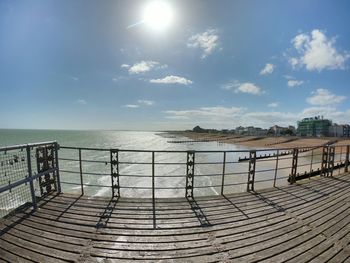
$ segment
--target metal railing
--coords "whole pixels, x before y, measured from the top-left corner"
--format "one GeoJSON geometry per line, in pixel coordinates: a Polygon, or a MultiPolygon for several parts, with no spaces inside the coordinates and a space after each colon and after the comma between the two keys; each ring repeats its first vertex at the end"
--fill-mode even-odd
{"type": "Polygon", "coordinates": [[[190,198],[201,195],[224,195],[230,193],[246,191],[254,191],[258,189],[283,185],[314,176],[333,176],[336,172],[348,172],[349,162],[349,145],[326,145],[310,147],[247,150],[219,151],[168,151],[108,149],[60,146],[55,142],[43,142],[45,143],[27,144],[0,148],[0,217],[4,216],[23,204],[31,205],[35,209],[39,199],[55,191],[77,193],[83,195],[105,195],[113,198],[124,197],[148,197],[153,198],[183,196],[190,198]]]}
{"type": "MultiPolygon", "coordinates": [[[[191,197],[200,195],[225,194],[244,191],[253,191],[258,188],[274,187],[317,175],[331,176],[334,169],[347,171],[349,163],[349,146],[344,145],[334,146],[323,146],[273,149],[221,151],[164,151],[85,148],[60,146],[61,175],[65,178],[61,183],[72,187],[64,188],[68,191],[79,192],[83,195],[90,188],[105,188],[106,195],[117,197],[121,196],[134,197],[169,197],[180,196],[191,197]],[[332,161],[328,157],[324,159],[325,154],[324,149],[334,149],[332,161]]],[[[88,194],[102,195],[95,191],[88,191],[88,194]]]]}
{"type": "Polygon", "coordinates": [[[55,190],[60,192],[60,187],[58,163],[58,145],[55,141],[38,143],[18,145],[0,148],[0,218],[5,216],[17,208],[24,205],[31,205],[36,210],[38,198],[46,195],[55,190]]]}

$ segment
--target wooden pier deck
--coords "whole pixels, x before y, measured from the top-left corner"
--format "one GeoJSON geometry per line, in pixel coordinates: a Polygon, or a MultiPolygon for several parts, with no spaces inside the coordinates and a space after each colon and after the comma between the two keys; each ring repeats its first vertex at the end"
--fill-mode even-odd
{"type": "Polygon", "coordinates": [[[344,174],[330,178],[314,178],[306,182],[279,188],[273,188],[256,192],[197,198],[190,200],[184,198],[170,199],[156,199],[154,204],[151,199],[133,199],[121,198],[117,200],[62,194],[49,196],[39,202],[39,209],[32,213],[30,208],[20,210],[1,221],[0,250],[0,260],[11,262],[118,262],[136,260],[175,262],[307,262],[350,262],[350,174],[344,174]]]}

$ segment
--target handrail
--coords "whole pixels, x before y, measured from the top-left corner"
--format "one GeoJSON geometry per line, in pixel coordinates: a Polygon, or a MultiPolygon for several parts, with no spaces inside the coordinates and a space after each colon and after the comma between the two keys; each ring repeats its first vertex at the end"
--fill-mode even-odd
{"type": "MultiPolygon", "coordinates": [[[[276,183],[288,178],[288,183],[294,183],[298,180],[318,175],[325,176],[333,176],[333,169],[348,171],[350,160],[349,156],[350,145],[327,145],[280,148],[233,150],[142,150],[61,146],[55,141],[51,141],[3,147],[0,147],[0,163],[0,193],[17,189],[21,186],[30,188],[31,199],[33,207],[36,208],[36,199],[34,183],[37,179],[42,180],[46,175],[51,174],[56,178],[57,192],[61,191],[61,185],[81,186],[68,188],[68,190],[79,189],[82,195],[90,193],[84,188],[93,187],[113,190],[113,197],[121,197],[127,189],[136,190],[149,190],[153,201],[157,196],[157,191],[168,190],[184,191],[187,198],[192,198],[195,190],[210,189],[216,194],[224,194],[235,189],[235,187],[247,185],[247,191],[254,191],[254,184],[272,182],[271,186],[275,187],[276,183]],[[21,165],[20,176],[10,178],[6,177],[9,169],[13,169],[15,174],[16,166],[21,165]],[[89,155],[84,158],[84,154],[91,152],[103,152],[99,155],[89,155]],[[33,172],[32,161],[37,161],[37,173],[33,172]],[[45,159],[51,165],[38,165],[45,159]],[[175,160],[173,157],[167,158],[166,154],[177,154],[175,160]],[[134,155],[122,153],[134,153],[140,160],[135,160],[134,155]],[[40,156],[41,151],[46,149],[46,155],[40,156]],[[18,158],[22,158],[27,162],[19,163],[18,158]],[[64,180],[60,181],[60,173],[65,176],[64,180]],[[141,170],[132,170],[132,168],[141,166],[141,170]],[[32,154],[32,150],[36,150],[35,159],[32,154]],[[51,148],[51,157],[46,156],[51,148]],[[242,158],[239,154],[250,156],[242,158]],[[157,180],[163,182],[158,186],[157,180]],[[105,180],[109,176],[112,180],[105,180]],[[136,186],[133,182],[140,182],[136,186]],[[340,149],[337,154],[335,149],[340,149]],[[145,177],[144,181],[138,180],[145,177]]],[[[40,189],[47,186],[43,184],[40,189]]]]}
{"type": "MultiPolygon", "coordinates": [[[[303,149],[321,148],[325,146],[330,146],[333,144],[320,144],[322,145],[308,146],[293,147],[271,148],[255,148],[239,150],[190,150],[197,153],[224,153],[222,152],[230,153],[234,153],[243,152],[248,153],[253,150],[265,152],[266,151],[286,150],[290,150],[294,148],[303,149]]],[[[85,147],[65,146],[59,145],[60,149],[72,149],[79,150],[79,149],[83,150],[100,151],[104,151],[117,150],[121,152],[137,152],[150,153],[154,152],[165,153],[185,153],[188,151],[186,150],[145,150],[131,149],[109,148],[103,148],[85,147]]],[[[348,145],[346,144],[342,145],[338,145],[335,147],[345,147],[348,145]]]]}
{"type": "Polygon", "coordinates": [[[48,142],[44,142],[32,143],[26,144],[14,145],[10,146],[0,147],[0,151],[5,151],[19,149],[23,149],[27,147],[35,147],[47,145],[54,144],[58,142],[56,141],[46,141],[48,142]]]}

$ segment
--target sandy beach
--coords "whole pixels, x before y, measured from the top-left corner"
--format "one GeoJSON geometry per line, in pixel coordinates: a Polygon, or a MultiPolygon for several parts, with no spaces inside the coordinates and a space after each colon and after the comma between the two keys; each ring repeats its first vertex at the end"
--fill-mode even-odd
{"type": "MultiPolygon", "coordinates": [[[[223,143],[229,143],[246,146],[252,148],[260,148],[269,149],[286,148],[309,147],[321,146],[332,142],[334,146],[346,145],[350,144],[350,139],[328,137],[320,138],[311,138],[288,136],[282,137],[269,137],[247,136],[232,135],[218,134],[198,133],[192,132],[184,132],[182,135],[192,140],[196,140],[201,141],[201,140],[222,142],[223,143]]],[[[341,146],[335,149],[338,152],[342,151],[341,146]]]]}

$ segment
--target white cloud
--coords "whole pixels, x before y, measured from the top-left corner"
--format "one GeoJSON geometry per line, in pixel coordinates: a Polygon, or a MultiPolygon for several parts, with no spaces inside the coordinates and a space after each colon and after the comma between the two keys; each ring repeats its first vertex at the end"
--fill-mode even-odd
{"type": "Polygon", "coordinates": [[[194,82],[190,80],[183,77],[171,75],[170,75],[160,79],[152,79],[151,78],[150,83],[165,84],[176,84],[189,85],[193,83],[194,82]]]}
{"type": "Polygon", "coordinates": [[[273,73],[275,66],[273,64],[267,63],[264,68],[260,71],[260,75],[267,75],[273,73]]]}
{"type": "Polygon", "coordinates": [[[140,104],[147,106],[151,106],[154,105],[154,101],[148,100],[138,100],[137,102],[140,104]]]}
{"type": "Polygon", "coordinates": [[[123,107],[130,108],[139,108],[139,105],[131,104],[126,104],[128,105],[124,105],[123,107]]]}
{"type": "Polygon", "coordinates": [[[183,110],[171,110],[163,112],[166,114],[165,118],[170,119],[175,123],[183,127],[191,128],[196,125],[200,125],[209,128],[233,128],[239,126],[249,126],[253,125],[259,127],[268,128],[276,124],[281,126],[296,125],[298,120],[307,117],[311,117],[321,115],[338,123],[348,123],[350,116],[350,109],[346,111],[340,111],[333,107],[315,107],[307,108],[300,112],[281,112],[277,111],[255,112],[249,112],[246,108],[234,107],[227,107],[218,106],[214,107],[206,107],[183,110]]]}
{"type": "Polygon", "coordinates": [[[329,90],[325,89],[316,89],[318,90],[312,92],[310,98],[309,96],[306,100],[309,104],[314,105],[322,105],[320,106],[329,105],[333,105],[341,103],[342,101],[346,99],[346,97],[344,96],[339,96],[331,93],[329,90]]]}
{"type": "Polygon", "coordinates": [[[290,79],[294,79],[294,77],[289,75],[284,75],[282,76],[288,80],[290,79]]]}
{"type": "Polygon", "coordinates": [[[190,120],[191,119],[195,120],[199,118],[200,119],[223,120],[230,119],[234,116],[239,114],[243,112],[244,108],[234,107],[225,107],[217,106],[215,107],[202,107],[197,109],[189,110],[172,110],[166,111],[164,112],[168,115],[167,118],[172,119],[190,120]]]}
{"type": "Polygon", "coordinates": [[[215,29],[209,29],[205,31],[206,32],[196,34],[190,37],[188,40],[187,46],[189,47],[198,48],[202,49],[203,53],[201,57],[203,59],[214,52],[215,50],[219,48],[219,38],[218,31],[215,29]]]}
{"type": "Polygon", "coordinates": [[[79,104],[84,105],[88,104],[87,103],[86,100],[82,99],[78,99],[76,102],[79,104]]]}
{"type": "Polygon", "coordinates": [[[302,85],[304,82],[305,81],[299,80],[289,79],[287,82],[287,84],[289,87],[293,87],[302,85]]]}
{"type": "Polygon", "coordinates": [[[306,69],[311,71],[314,70],[321,71],[325,69],[345,69],[345,62],[349,59],[350,55],[348,52],[342,52],[336,49],[335,45],[336,41],[335,37],[328,39],[326,35],[321,30],[315,29],[309,34],[300,34],[292,39],[292,43],[298,54],[298,57],[289,57],[289,62],[293,67],[293,68],[305,66],[306,69]]]}
{"type": "Polygon", "coordinates": [[[303,118],[307,117],[320,116],[324,116],[324,118],[330,119],[334,122],[337,123],[341,123],[345,124],[349,123],[350,115],[350,109],[346,111],[340,111],[335,108],[335,107],[326,106],[324,107],[312,107],[304,109],[299,115],[300,119],[303,118]]]}
{"type": "Polygon", "coordinates": [[[269,104],[268,103],[268,107],[274,108],[279,106],[279,103],[277,102],[273,102],[269,104]]]}
{"type": "Polygon", "coordinates": [[[79,81],[79,78],[77,77],[71,76],[71,79],[75,81],[79,81]]]}
{"type": "Polygon", "coordinates": [[[215,107],[204,107],[188,110],[175,110],[165,111],[166,118],[180,123],[194,126],[195,125],[203,125],[204,127],[215,128],[233,128],[241,125],[244,126],[249,126],[251,125],[263,127],[271,127],[273,124],[284,125],[294,124],[298,119],[296,115],[291,113],[275,112],[247,112],[247,108],[237,107],[227,107],[217,106],[215,107]]]}
{"type": "Polygon", "coordinates": [[[147,72],[155,68],[165,68],[168,66],[165,64],[163,65],[158,62],[154,61],[146,61],[142,60],[142,61],[136,63],[131,66],[127,64],[122,64],[121,67],[123,68],[127,68],[130,75],[131,74],[138,74],[147,72]]]}
{"type": "Polygon", "coordinates": [[[253,83],[248,82],[242,83],[238,82],[240,81],[235,80],[224,85],[223,88],[224,89],[228,90],[232,90],[236,93],[246,93],[254,95],[259,95],[265,92],[260,88],[260,87],[253,83]]]}

